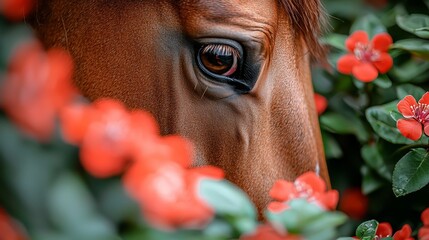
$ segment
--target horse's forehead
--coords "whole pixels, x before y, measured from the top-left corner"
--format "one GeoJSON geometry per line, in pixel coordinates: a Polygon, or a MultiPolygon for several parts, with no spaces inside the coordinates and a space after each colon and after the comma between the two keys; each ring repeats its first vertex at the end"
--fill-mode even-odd
{"type": "Polygon", "coordinates": [[[251,18],[260,17],[268,19],[271,19],[276,11],[275,12],[277,4],[275,0],[260,0],[256,1],[252,0],[219,0],[215,1],[199,0],[187,0],[183,1],[180,1],[181,8],[188,10],[190,14],[199,15],[204,15],[212,17],[218,19],[229,19],[232,17],[249,17],[251,18]]]}

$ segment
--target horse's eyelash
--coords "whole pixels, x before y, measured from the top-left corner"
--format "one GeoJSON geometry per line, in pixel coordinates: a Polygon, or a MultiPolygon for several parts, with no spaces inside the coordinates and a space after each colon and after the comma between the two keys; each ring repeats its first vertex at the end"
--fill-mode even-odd
{"type": "Polygon", "coordinates": [[[241,55],[239,51],[233,47],[223,44],[211,44],[206,46],[205,46],[202,53],[209,53],[223,55],[232,55],[237,58],[240,59],[241,57],[241,55]]]}

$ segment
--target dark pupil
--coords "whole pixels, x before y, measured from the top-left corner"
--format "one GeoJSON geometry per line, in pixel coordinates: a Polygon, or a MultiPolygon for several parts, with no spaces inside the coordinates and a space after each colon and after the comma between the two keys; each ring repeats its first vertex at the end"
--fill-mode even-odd
{"type": "Polygon", "coordinates": [[[221,75],[227,72],[230,70],[234,63],[234,57],[232,53],[227,53],[223,55],[219,53],[216,51],[208,51],[206,52],[202,51],[200,56],[202,63],[206,69],[213,73],[221,75]]]}

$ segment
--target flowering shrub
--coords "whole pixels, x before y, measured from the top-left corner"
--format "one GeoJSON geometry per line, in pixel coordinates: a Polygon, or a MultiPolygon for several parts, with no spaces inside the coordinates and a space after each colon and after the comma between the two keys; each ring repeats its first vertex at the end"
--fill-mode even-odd
{"type": "Polygon", "coordinates": [[[193,144],[180,136],[160,136],[158,126],[151,115],[144,111],[128,109],[121,103],[111,99],[101,99],[89,104],[84,100],[70,82],[73,64],[67,53],[59,49],[44,50],[24,24],[19,22],[31,8],[33,1],[3,0],[0,4],[0,12],[6,17],[0,19],[0,47],[0,103],[2,111],[0,115],[0,187],[0,239],[244,239],[330,240],[342,236],[352,236],[338,239],[392,239],[396,240],[429,239],[428,185],[429,181],[428,133],[427,120],[429,115],[427,85],[429,66],[429,16],[422,14],[429,9],[429,2],[425,1],[411,4],[391,1],[348,1],[346,5],[334,0],[325,0],[327,11],[338,18],[332,18],[333,32],[326,35],[322,40],[329,49],[328,65],[314,69],[315,102],[320,121],[333,187],[338,190],[330,190],[316,174],[311,172],[305,173],[292,182],[279,179],[268,193],[274,200],[264,212],[265,221],[260,223],[254,206],[242,191],[224,179],[222,170],[212,166],[192,167],[193,144]],[[363,17],[355,14],[368,11],[363,17]],[[338,201],[340,211],[335,211],[338,201]],[[346,214],[352,219],[346,222],[346,214]]]}

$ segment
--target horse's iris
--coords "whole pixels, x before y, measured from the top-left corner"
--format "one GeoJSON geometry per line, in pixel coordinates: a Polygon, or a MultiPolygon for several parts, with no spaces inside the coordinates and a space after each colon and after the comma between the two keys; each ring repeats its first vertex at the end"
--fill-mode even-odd
{"type": "Polygon", "coordinates": [[[238,50],[228,45],[224,44],[209,44],[205,45],[200,49],[199,56],[201,63],[206,70],[213,74],[229,77],[233,75],[237,71],[238,67],[238,63],[240,58],[240,54],[238,50]]]}

